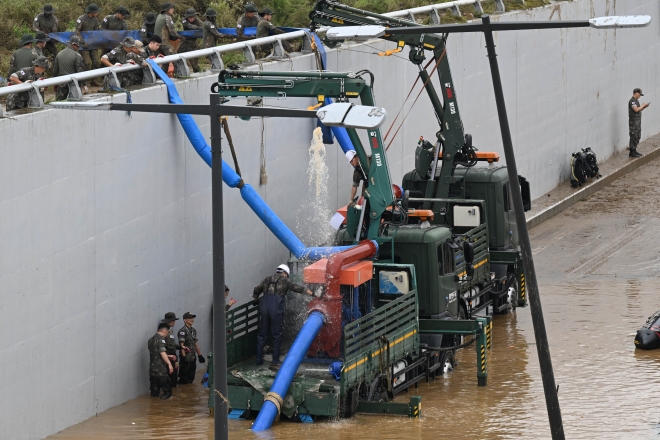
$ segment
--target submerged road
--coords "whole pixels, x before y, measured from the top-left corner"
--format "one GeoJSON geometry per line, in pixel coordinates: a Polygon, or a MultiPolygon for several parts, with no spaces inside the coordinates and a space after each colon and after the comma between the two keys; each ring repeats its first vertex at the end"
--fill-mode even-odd
{"type": "MultiPolygon", "coordinates": [[[[648,316],[660,308],[658,281],[660,274],[660,160],[655,160],[532,230],[531,236],[565,429],[567,438],[597,439],[656,439],[660,434],[660,351],[635,351],[633,343],[634,334],[648,316]]],[[[455,371],[431,383],[423,383],[410,393],[422,395],[422,419],[414,420],[400,417],[358,416],[348,420],[318,422],[313,424],[276,423],[270,433],[257,437],[250,430],[251,422],[230,421],[230,437],[237,439],[269,438],[278,439],[404,439],[437,438],[472,439],[549,438],[549,431],[529,309],[518,309],[514,314],[495,317],[488,387],[477,388],[475,356],[473,347],[460,351],[457,357],[460,363],[455,371]]],[[[212,423],[206,407],[207,391],[196,384],[176,387],[173,399],[162,402],[144,395],[54,435],[52,439],[212,438],[212,423]]],[[[404,394],[396,399],[406,401],[404,394]]]]}

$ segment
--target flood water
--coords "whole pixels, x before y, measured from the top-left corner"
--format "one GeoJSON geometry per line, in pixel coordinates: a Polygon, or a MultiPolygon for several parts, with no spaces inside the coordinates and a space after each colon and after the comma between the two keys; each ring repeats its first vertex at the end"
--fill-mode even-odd
{"type": "MultiPolygon", "coordinates": [[[[660,439],[660,351],[635,351],[633,341],[635,332],[651,314],[660,308],[658,277],[660,273],[660,221],[651,210],[641,214],[634,206],[658,206],[660,199],[660,165],[655,161],[579,204],[573,209],[550,220],[531,231],[535,260],[566,436],[572,439],[660,439]]],[[[258,437],[250,431],[251,421],[230,421],[230,439],[272,438],[277,439],[402,439],[437,438],[470,439],[549,438],[549,429],[529,308],[522,308],[511,315],[495,317],[487,387],[477,387],[474,347],[461,350],[457,356],[459,364],[455,371],[430,383],[423,383],[409,393],[422,396],[422,415],[420,419],[359,415],[349,420],[323,421],[311,424],[276,423],[271,431],[258,437]]],[[[207,391],[196,384],[175,388],[175,398],[162,402],[145,395],[56,434],[52,439],[179,438],[213,438],[212,423],[206,407],[207,391]]],[[[407,401],[406,394],[397,397],[397,401],[407,401]]]]}

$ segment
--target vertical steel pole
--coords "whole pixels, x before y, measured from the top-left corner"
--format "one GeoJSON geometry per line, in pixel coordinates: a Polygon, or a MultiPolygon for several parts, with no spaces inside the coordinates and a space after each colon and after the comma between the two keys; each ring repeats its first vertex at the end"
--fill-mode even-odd
{"type": "Polygon", "coordinates": [[[530,241],[526,223],[521,192],[518,182],[518,176],[510,130],[506,109],[492,30],[489,15],[483,15],[482,19],[487,51],[489,59],[502,138],[514,208],[528,290],[528,295],[540,366],[552,439],[561,440],[565,438],[550,352],[536,277],[530,241]]]}
{"type": "Polygon", "coordinates": [[[220,101],[220,96],[216,94],[210,95],[211,115],[212,178],[212,234],[213,256],[213,364],[214,390],[210,390],[214,395],[214,440],[228,440],[228,407],[225,401],[227,397],[226,334],[224,284],[225,286],[224,253],[223,195],[221,140],[221,123],[219,111],[220,101]]]}

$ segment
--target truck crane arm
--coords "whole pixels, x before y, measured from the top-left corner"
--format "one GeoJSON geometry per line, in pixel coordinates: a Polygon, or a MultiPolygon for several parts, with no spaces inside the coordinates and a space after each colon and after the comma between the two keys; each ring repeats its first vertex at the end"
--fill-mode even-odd
{"type": "MultiPolygon", "coordinates": [[[[326,98],[333,98],[341,102],[347,102],[351,98],[358,98],[362,105],[375,106],[372,84],[367,82],[361,75],[371,72],[345,73],[319,72],[274,72],[235,70],[223,70],[219,75],[218,84],[213,86],[213,91],[223,96],[270,97],[278,98],[293,97],[307,97],[316,98],[317,102],[322,105],[326,98]]],[[[379,230],[383,215],[389,216],[388,208],[395,204],[390,173],[380,129],[367,130],[371,162],[355,128],[347,128],[347,133],[354,146],[362,168],[368,171],[369,188],[364,192],[367,202],[364,206],[367,229],[366,239],[379,240],[379,230]]],[[[356,241],[362,239],[358,233],[356,241]]]]}

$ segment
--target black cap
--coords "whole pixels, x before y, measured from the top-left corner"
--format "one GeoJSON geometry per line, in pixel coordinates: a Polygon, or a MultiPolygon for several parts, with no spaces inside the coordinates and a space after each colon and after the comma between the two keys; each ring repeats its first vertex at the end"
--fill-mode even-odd
{"type": "Polygon", "coordinates": [[[180,319],[178,318],[177,318],[174,312],[167,312],[165,315],[163,320],[161,320],[161,323],[166,323],[180,319]]]}
{"type": "Polygon", "coordinates": [[[50,4],[45,4],[43,8],[43,12],[49,14],[51,14],[55,12],[55,8],[50,4]]]}
{"type": "Polygon", "coordinates": [[[99,12],[100,9],[99,8],[97,4],[93,3],[92,3],[85,9],[85,13],[92,13],[99,12]]]}
{"type": "Polygon", "coordinates": [[[195,315],[190,312],[187,312],[183,314],[183,319],[191,319],[196,317],[196,315],[195,315]]]}
{"type": "Polygon", "coordinates": [[[640,93],[641,96],[645,96],[644,95],[642,92],[641,88],[636,88],[633,90],[633,94],[636,93],[640,93]]]}
{"type": "Polygon", "coordinates": [[[145,23],[150,25],[155,24],[156,18],[157,18],[157,14],[154,12],[148,12],[145,16],[144,21],[145,23]]]}
{"type": "Polygon", "coordinates": [[[164,328],[167,329],[169,329],[169,327],[167,323],[165,323],[161,322],[158,326],[158,330],[160,330],[164,328]]]}
{"type": "Polygon", "coordinates": [[[213,9],[209,8],[205,13],[205,16],[208,17],[213,17],[217,16],[217,12],[213,9]]]}
{"type": "Polygon", "coordinates": [[[119,13],[126,17],[130,16],[130,13],[128,9],[124,6],[120,6],[114,11],[117,13],[119,13]]]}
{"type": "Polygon", "coordinates": [[[261,16],[266,15],[274,15],[274,13],[270,8],[266,7],[265,8],[264,7],[260,13],[259,11],[259,15],[261,16]]]}
{"type": "Polygon", "coordinates": [[[196,16],[196,12],[194,8],[189,8],[185,11],[184,16],[184,17],[188,18],[186,17],[196,16]]]}
{"type": "Polygon", "coordinates": [[[169,2],[166,2],[161,5],[160,12],[165,12],[175,7],[175,5],[169,2]]]}
{"type": "Polygon", "coordinates": [[[257,12],[257,9],[255,5],[250,3],[249,3],[245,5],[244,10],[246,12],[257,12]]]}

